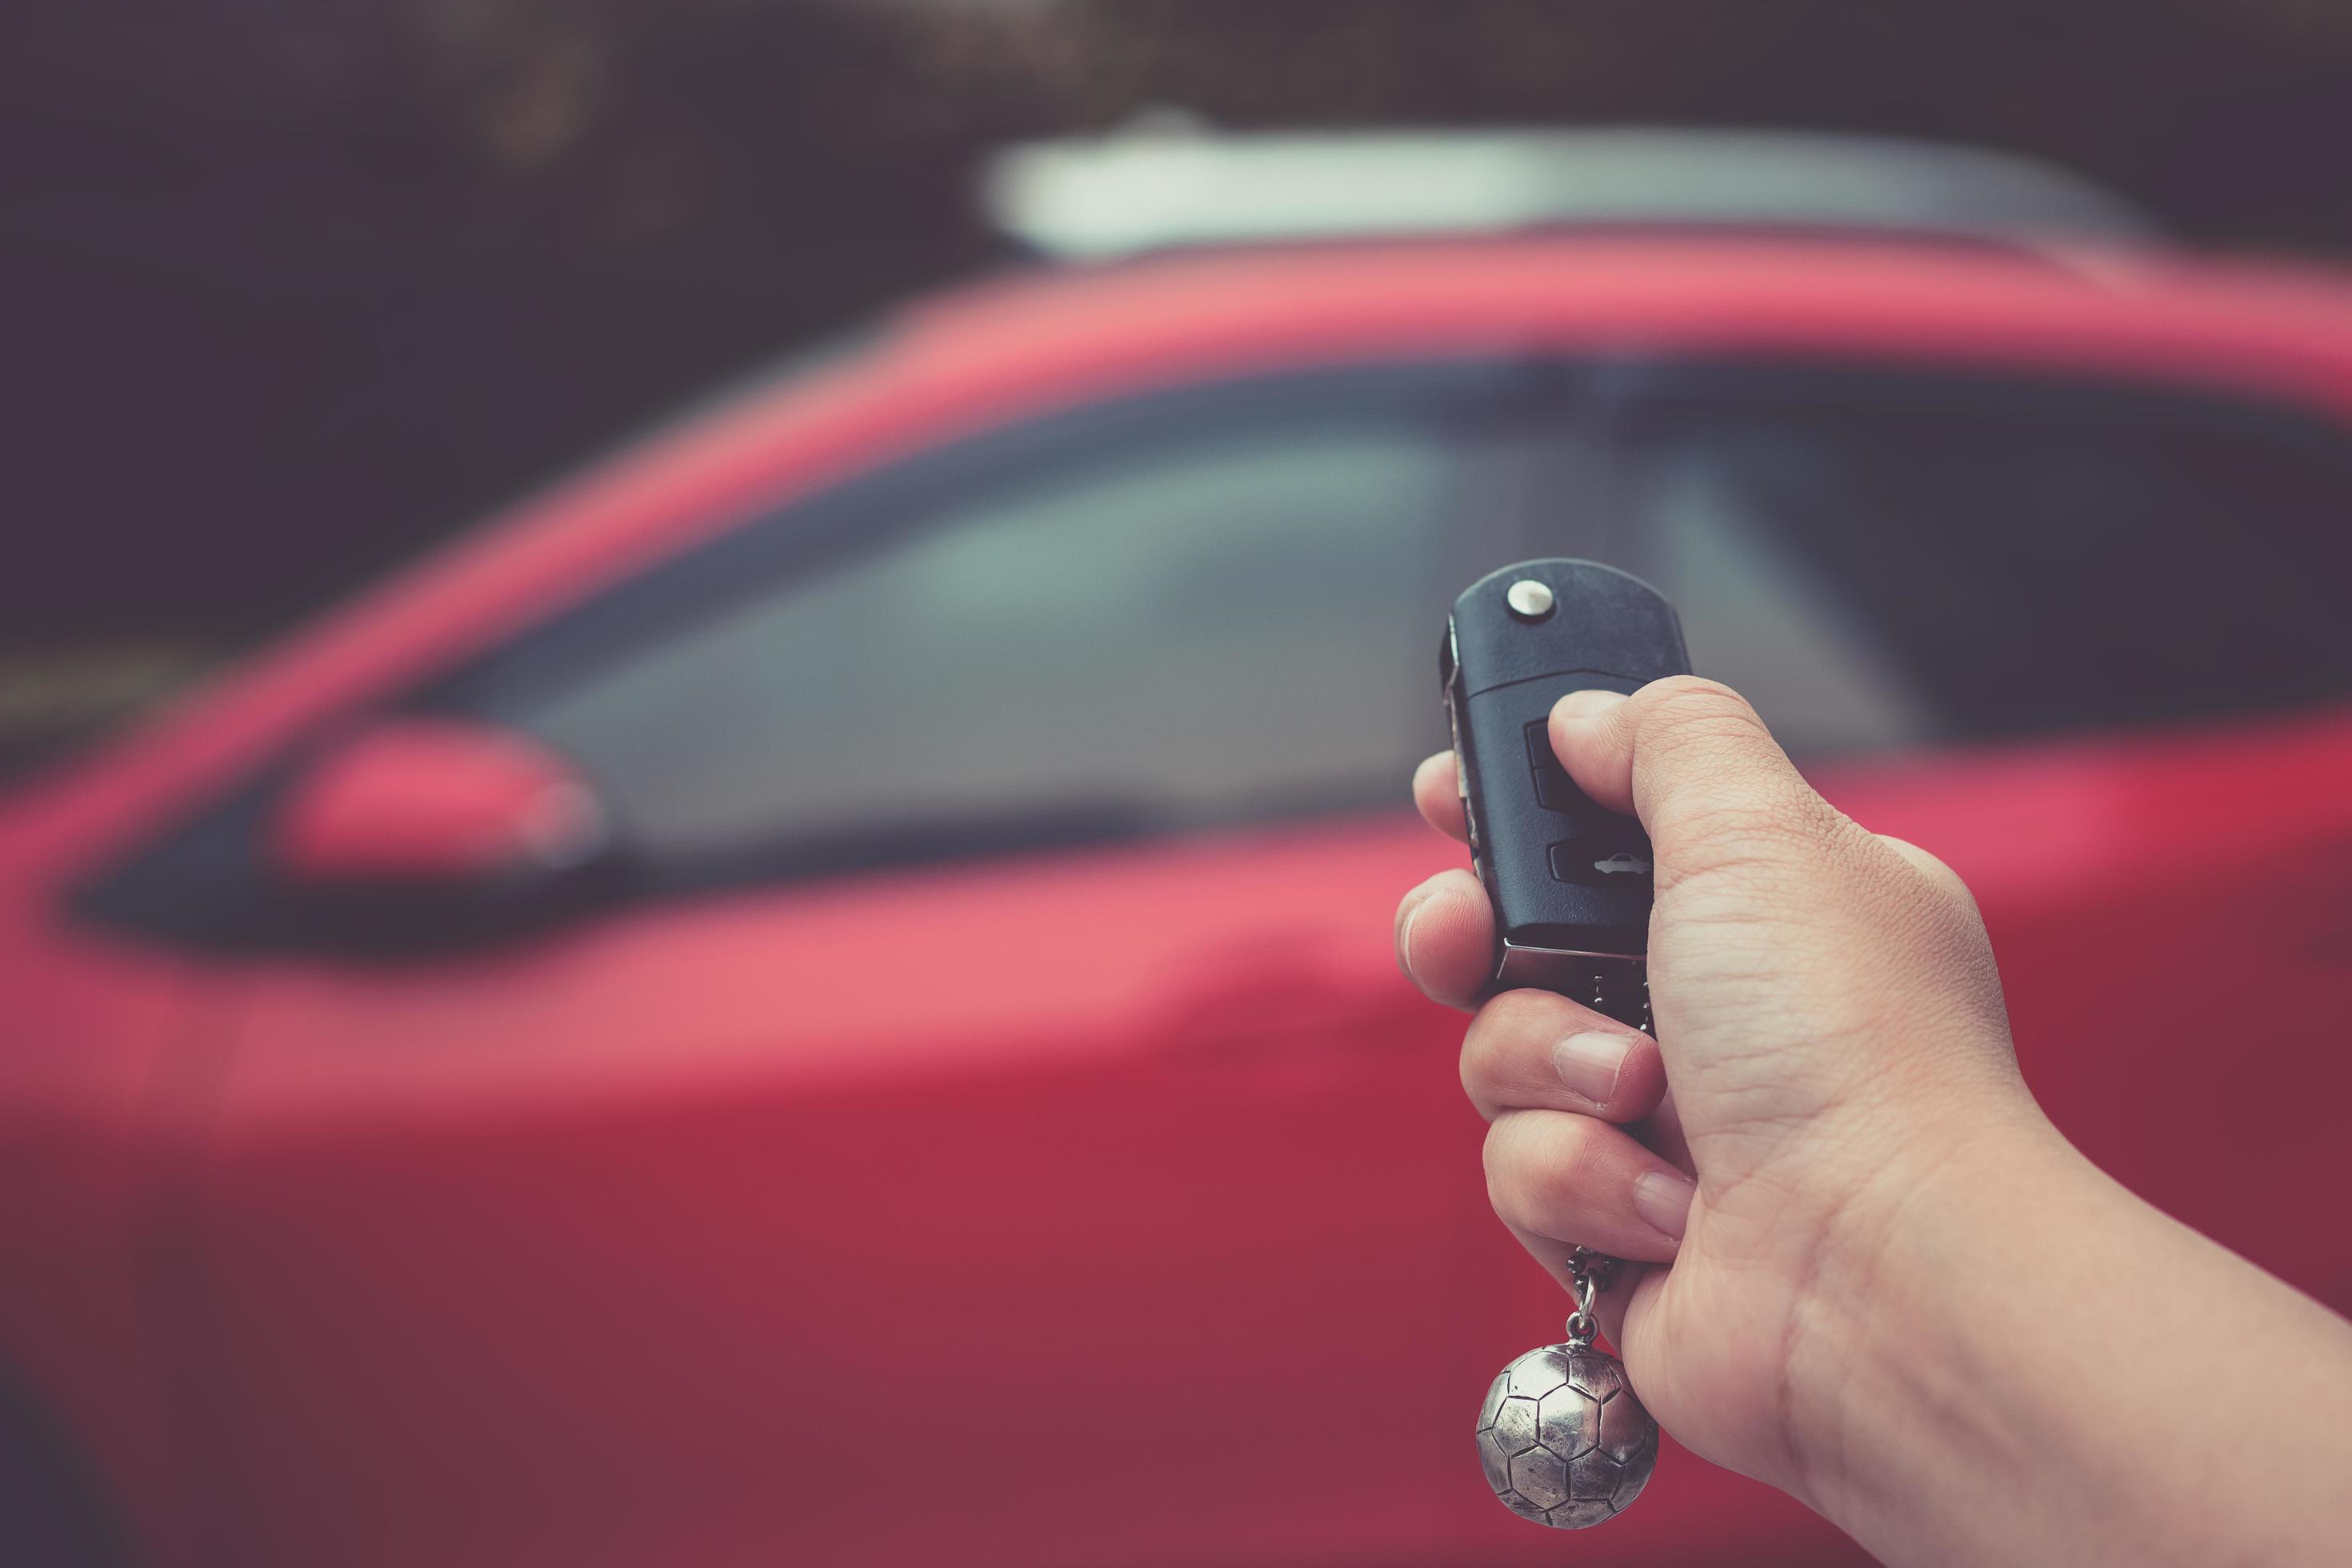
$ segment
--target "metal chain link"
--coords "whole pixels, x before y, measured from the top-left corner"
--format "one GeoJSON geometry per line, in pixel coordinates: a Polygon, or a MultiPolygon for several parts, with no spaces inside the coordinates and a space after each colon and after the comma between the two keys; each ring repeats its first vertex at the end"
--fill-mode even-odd
{"type": "Polygon", "coordinates": [[[1567,1266],[1577,1305],[1565,1325],[1570,1347],[1588,1348],[1598,1331],[1592,1310],[1598,1296],[1606,1291],[1616,1260],[1580,1244],[1573,1248],[1567,1266]]]}

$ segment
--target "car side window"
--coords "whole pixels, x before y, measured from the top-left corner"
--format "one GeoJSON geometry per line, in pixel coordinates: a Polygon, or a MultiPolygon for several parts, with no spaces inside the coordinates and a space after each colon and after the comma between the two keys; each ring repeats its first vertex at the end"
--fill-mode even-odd
{"type": "Polygon", "coordinates": [[[846,554],[728,590],[658,637],[556,683],[482,684],[478,706],[572,755],[603,793],[633,848],[660,874],[692,879],[756,866],[765,874],[950,857],[1056,839],[1120,837],[1396,799],[1411,763],[1444,742],[1433,694],[1436,628],[1484,526],[1475,475],[1520,439],[1499,426],[1418,405],[1185,421],[1045,455],[865,521],[846,554]]]}
{"type": "Polygon", "coordinates": [[[1662,404],[1631,424],[1622,448],[1625,565],[1657,584],[1682,608],[1696,667],[1739,683],[1794,750],[1823,755],[1907,742],[2158,723],[2305,703],[2352,692],[2352,638],[2344,634],[2339,596],[2352,563],[2352,446],[2340,431],[2296,412],[2144,392],[1993,385],[1872,390],[1859,376],[1837,397],[1711,397],[1662,404]]]}

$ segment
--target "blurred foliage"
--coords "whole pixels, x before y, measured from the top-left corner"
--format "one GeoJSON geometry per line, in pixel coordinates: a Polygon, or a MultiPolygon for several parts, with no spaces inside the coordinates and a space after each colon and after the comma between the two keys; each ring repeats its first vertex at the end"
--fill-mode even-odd
{"type": "Polygon", "coordinates": [[[1956,139],[2039,153],[2107,180],[2201,241],[2352,251],[2336,161],[2352,138],[2352,6],[2303,0],[54,0],[0,12],[0,260],[12,348],[16,569],[0,580],[0,626],[15,645],[115,637],[218,646],[261,631],[704,385],[914,289],[995,259],[966,197],[975,155],[1002,140],[1106,128],[1151,106],[1182,107],[1223,125],[1665,121],[1866,130],[1956,139]]]}

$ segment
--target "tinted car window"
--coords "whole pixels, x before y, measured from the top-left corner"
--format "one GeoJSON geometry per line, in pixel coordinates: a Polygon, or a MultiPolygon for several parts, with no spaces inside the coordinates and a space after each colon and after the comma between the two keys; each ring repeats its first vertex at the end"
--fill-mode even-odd
{"type": "Polygon", "coordinates": [[[2345,633],[2342,593],[2352,577],[2352,464],[2341,436],[2294,416],[2150,395],[1954,386],[1906,390],[1889,384],[1876,397],[1696,399],[1662,403],[1628,423],[1622,456],[1622,563],[1658,584],[1682,609],[1696,665],[1740,684],[1795,748],[1822,753],[1908,742],[2172,721],[2309,701],[2352,689],[2352,638],[2345,633]]]}
{"type": "Polygon", "coordinates": [[[672,871],[730,860],[757,847],[765,869],[942,857],[1034,840],[1159,831],[1398,797],[1406,769],[1444,740],[1433,694],[1435,634],[1486,507],[1471,480],[1516,438],[1422,409],[1234,418],[1056,454],[869,524],[876,542],[846,557],[724,594],[647,644],[561,681],[483,686],[477,705],[572,754],[604,792],[636,850],[672,871]]]}

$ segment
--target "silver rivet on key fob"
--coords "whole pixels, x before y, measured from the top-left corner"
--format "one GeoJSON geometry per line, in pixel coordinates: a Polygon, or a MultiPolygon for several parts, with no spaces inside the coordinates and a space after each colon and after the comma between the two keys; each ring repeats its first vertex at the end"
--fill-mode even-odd
{"type": "Polygon", "coordinates": [[[1526,621],[1538,621],[1549,616],[1554,606],[1555,599],[1550,586],[1535,578],[1523,578],[1512,584],[1506,594],[1507,605],[1514,615],[1526,621]]]}

